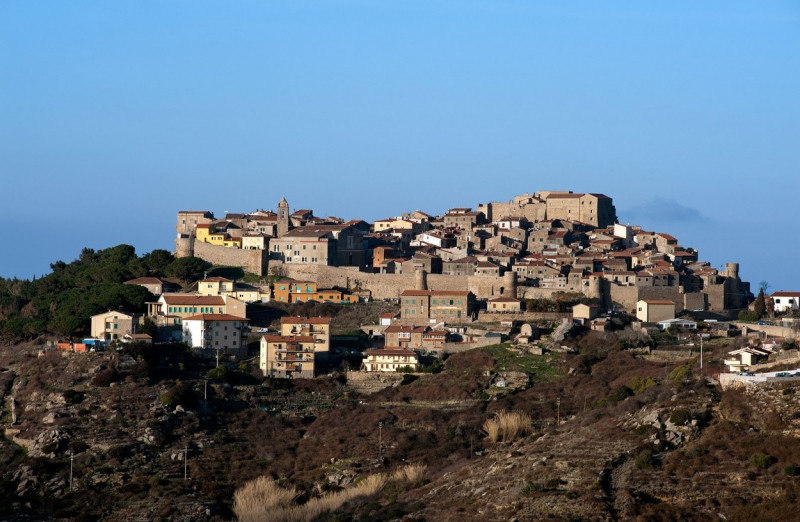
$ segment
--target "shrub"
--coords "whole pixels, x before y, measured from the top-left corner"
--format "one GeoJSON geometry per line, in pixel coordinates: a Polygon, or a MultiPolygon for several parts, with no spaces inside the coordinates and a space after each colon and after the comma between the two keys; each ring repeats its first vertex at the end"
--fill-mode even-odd
{"type": "Polygon", "coordinates": [[[691,377],[691,369],[686,366],[678,366],[671,371],[668,377],[671,382],[676,386],[681,386],[683,382],[691,377]]]}
{"type": "Polygon", "coordinates": [[[198,402],[196,395],[189,385],[183,383],[179,383],[160,396],[161,403],[165,406],[172,408],[178,405],[180,405],[186,408],[194,408],[197,406],[198,402]]]}
{"type": "Polygon", "coordinates": [[[751,456],[750,461],[751,465],[758,469],[766,469],[773,465],[776,461],[775,458],[769,455],[761,453],[756,453],[751,456]]]}
{"type": "Polygon", "coordinates": [[[651,466],[654,462],[653,455],[650,450],[642,450],[637,456],[635,460],[635,464],[637,468],[641,469],[645,469],[651,466]]]}
{"type": "Polygon", "coordinates": [[[78,404],[84,400],[85,394],[82,392],[76,390],[68,389],[63,392],[63,396],[66,402],[70,404],[78,404]]]}
{"type": "Polygon", "coordinates": [[[688,409],[682,408],[677,409],[673,410],[670,416],[670,422],[677,426],[682,426],[688,423],[692,420],[692,414],[688,409]]]}
{"type": "Polygon", "coordinates": [[[483,428],[487,434],[487,438],[492,442],[505,442],[514,440],[519,437],[527,435],[531,430],[531,419],[529,415],[518,411],[512,412],[501,412],[496,414],[495,418],[485,421],[483,428]]]}
{"type": "Polygon", "coordinates": [[[227,367],[223,365],[212,369],[207,372],[206,377],[213,380],[226,381],[230,378],[230,372],[227,367]]]}
{"type": "Polygon", "coordinates": [[[112,368],[108,368],[98,372],[92,380],[92,385],[100,387],[108,387],[112,382],[116,381],[117,377],[117,372],[112,368]]]}
{"type": "Polygon", "coordinates": [[[608,399],[612,402],[619,402],[630,396],[634,394],[632,390],[626,386],[620,386],[616,388],[609,394],[608,399]]]}
{"type": "Polygon", "coordinates": [[[652,387],[656,386],[657,384],[653,378],[649,377],[633,377],[629,382],[628,387],[632,390],[634,394],[639,394],[652,387]]]}
{"type": "Polygon", "coordinates": [[[792,464],[791,465],[787,465],[784,469],[784,474],[788,476],[795,476],[800,475],[800,466],[799,466],[792,464]]]}

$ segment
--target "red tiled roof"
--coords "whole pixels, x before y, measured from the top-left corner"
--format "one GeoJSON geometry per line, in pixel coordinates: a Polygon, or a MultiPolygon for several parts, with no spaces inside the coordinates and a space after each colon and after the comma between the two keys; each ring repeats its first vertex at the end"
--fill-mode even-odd
{"type": "Polygon", "coordinates": [[[189,304],[196,305],[224,305],[225,303],[224,299],[219,296],[203,296],[191,294],[163,294],[162,297],[168,305],[180,305],[184,304],[189,305],[189,304]]]}
{"type": "Polygon", "coordinates": [[[145,284],[162,284],[162,281],[160,279],[153,277],[141,277],[139,278],[132,279],[124,282],[124,284],[136,284],[140,285],[145,284]]]}
{"type": "Polygon", "coordinates": [[[183,319],[183,321],[193,320],[212,321],[248,321],[248,319],[227,314],[198,314],[183,319]]]}

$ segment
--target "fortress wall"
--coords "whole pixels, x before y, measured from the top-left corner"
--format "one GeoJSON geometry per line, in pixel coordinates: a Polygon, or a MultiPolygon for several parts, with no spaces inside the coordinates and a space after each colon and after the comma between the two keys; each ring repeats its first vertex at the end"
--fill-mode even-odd
{"type": "Polygon", "coordinates": [[[258,250],[245,250],[214,245],[200,241],[194,240],[193,249],[194,255],[203,260],[216,265],[241,267],[248,272],[254,273],[258,275],[265,275],[268,264],[268,251],[258,250]]]}
{"type": "MultiPolygon", "coordinates": [[[[416,288],[414,274],[376,274],[357,271],[357,267],[335,267],[316,265],[285,264],[272,260],[271,265],[273,273],[300,280],[313,280],[322,288],[337,286],[371,291],[373,299],[386,299],[397,298],[404,290],[416,288]]],[[[427,274],[427,285],[429,290],[447,290],[470,291],[481,299],[500,297],[508,284],[502,277],[472,276],[456,276],[440,274],[427,274]]]]}
{"type": "Polygon", "coordinates": [[[684,297],[680,287],[642,287],[628,286],[610,285],[611,297],[614,304],[621,306],[624,311],[628,312],[635,311],[636,303],[640,300],[666,300],[673,301],[676,306],[676,314],[684,309],[684,297]]]}

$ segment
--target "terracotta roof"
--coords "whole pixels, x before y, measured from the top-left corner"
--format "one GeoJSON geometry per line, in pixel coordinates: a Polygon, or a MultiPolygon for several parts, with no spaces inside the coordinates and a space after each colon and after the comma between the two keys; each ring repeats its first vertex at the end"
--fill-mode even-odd
{"type": "Polygon", "coordinates": [[[650,305],[674,305],[674,302],[666,300],[644,300],[644,302],[650,305]]]}
{"type": "Polygon", "coordinates": [[[183,319],[183,321],[191,320],[214,321],[248,321],[248,319],[228,314],[198,314],[183,319]]]}
{"type": "Polygon", "coordinates": [[[224,299],[219,296],[203,296],[191,294],[163,294],[162,297],[168,305],[192,304],[193,305],[224,305],[225,303],[224,299]]]}
{"type": "Polygon", "coordinates": [[[217,277],[212,277],[201,280],[201,282],[233,282],[232,280],[222,277],[221,277],[215,276],[217,277]]]}
{"type": "Polygon", "coordinates": [[[281,324],[330,324],[332,318],[328,317],[310,317],[285,316],[281,318],[281,324]]]}
{"type": "Polygon", "coordinates": [[[800,297],[800,292],[788,291],[777,291],[779,292],[775,292],[770,296],[773,297],[800,297]]]}
{"type": "Polygon", "coordinates": [[[416,326],[392,325],[387,327],[384,331],[386,333],[404,332],[423,333],[428,329],[424,326],[416,326]]]}
{"type": "Polygon", "coordinates": [[[138,278],[132,279],[124,282],[124,284],[136,284],[140,285],[145,284],[162,284],[162,281],[160,279],[153,277],[140,277],[138,278]]]}
{"type": "Polygon", "coordinates": [[[520,301],[516,299],[507,297],[501,297],[497,298],[491,299],[487,302],[508,302],[519,303],[520,301]]]}

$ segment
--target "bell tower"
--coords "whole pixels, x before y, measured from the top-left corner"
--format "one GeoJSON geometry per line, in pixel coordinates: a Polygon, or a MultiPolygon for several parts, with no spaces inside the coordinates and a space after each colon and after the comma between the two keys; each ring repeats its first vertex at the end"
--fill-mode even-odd
{"type": "Polygon", "coordinates": [[[289,205],[285,197],[283,197],[278,204],[277,211],[278,223],[277,227],[277,231],[278,237],[284,236],[289,230],[290,219],[289,218],[289,205]]]}

